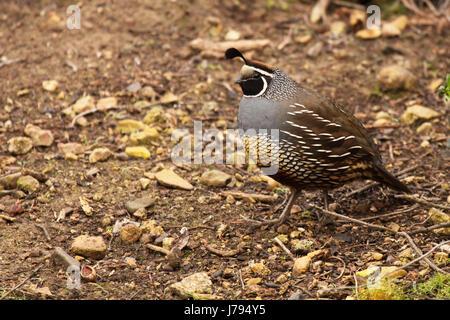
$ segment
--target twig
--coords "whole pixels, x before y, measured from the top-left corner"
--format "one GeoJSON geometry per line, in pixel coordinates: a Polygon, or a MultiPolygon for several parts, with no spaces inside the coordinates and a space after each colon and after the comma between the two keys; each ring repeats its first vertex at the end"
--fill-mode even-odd
{"type": "MultiPolygon", "coordinates": [[[[418,247],[415,244],[413,240],[409,234],[405,232],[399,232],[387,227],[368,223],[360,220],[348,217],[313,205],[313,207],[327,214],[349,221],[366,226],[370,228],[378,229],[391,232],[391,233],[396,234],[402,236],[406,238],[410,244],[413,250],[420,256],[422,253],[418,247]]],[[[426,258],[424,260],[433,270],[446,274],[448,273],[436,266],[433,262],[426,258]]]]}
{"type": "Polygon", "coordinates": [[[81,113],[74,117],[69,127],[74,127],[75,124],[78,119],[86,115],[100,111],[106,111],[112,109],[120,109],[120,107],[118,106],[105,106],[107,107],[102,107],[88,110],[81,113]]]}
{"type": "MultiPolygon", "coordinates": [[[[417,258],[404,265],[399,267],[399,268],[404,269],[417,262],[425,258],[429,255],[435,250],[439,247],[444,245],[450,242],[450,240],[447,240],[447,241],[440,243],[435,246],[430,250],[424,254],[421,255],[417,258]]],[[[385,274],[384,277],[385,277],[390,274],[397,271],[398,270],[394,270],[390,272],[385,274]]]]}
{"type": "Polygon", "coordinates": [[[51,237],[50,237],[48,232],[46,228],[44,228],[46,227],[40,224],[36,224],[36,226],[40,228],[42,230],[43,230],[45,236],[48,241],[51,241],[51,237]]]}
{"type": "Polygon", "coordinates": [[[239,278],[241,285],[242,289],[244,290],[245,289],[245,285],[243,280],[242,275],[241,269],[239,269],[238,274],[239,274],[239,278]]]}
{"type": "Polygon", "coordinates": [[[410,207],[410,208],[393,212],[381,215],[377,215],[372,217],[363,218],[360,220],[364,221],[371,220],[388,217],[396,215],[402,214],[413,211],[414,210],[419,207],[419,204],[416,204],[410,207]]]}
{"type": "Polygon", "coordinates": [[[20,283],[7,292],[1,297],[0,296],[0,300],[2,300],[5,298],[14,291],[21,287],[25,282],[26,282],[36,273],[44,266],[44,264],[40,264],[38,267],[33,270],[31,274],[27,277],[20,283]]]}
{"type": "MultiPolygon", "coordinates": [[[[415,244],[413,240],[408,233],[404,232],[400,232],[397,234],[403,235],[407,239],[414,251],[420,256],[424,255],[423,254],[420,250],[415,244]]],[[[425,257],[422,258],[430,267],[436,271],[444,274],[448,274],[447,272],[441,269],[437,266],[425,256],[425,257]]]]}
{"type": "Polygon", "coordinates": [[[408,200],[414,202],[428,206],[433,207],[434,207],[446,210],[450,210],[450,207],[443,205],[433,203],[424,199],[419,198],[414,196],[415,195],[397,194],[399,195],[394,195],[395,198],[400,199],[408,200]]]}
{"type": "Polygon", "coordinates": [[[152,244],[148,244],[145,246],[150,249],[164,254],[167,255],[171,252],[170,251],[162,247],[157,246],[152,244]]]}
{"type": "Polygon", "coordinates": [[[292,260],[295,260],[294,256],[290,251],[281,241],[278,237],[275,237],[274,240],[289,256],[292,260]]]}
{"type": "Polygon", "coordinates": [[[218,249],[216,248],[211,245],[209,245],[205,239],[203,239],[203,243],[206,249],[211,252],[220,256],[226,257],[230,257],[238,254],[242,251],[243,247],[243,243],[240,243],[237,248],[238,249],[230,250],[224,250],[218,249]]]}
{"type": "Polygon", "coordinates": [[[427,232],[432,230],[437,229],[448,227],[450,227],[450,222],[446,222],[438,224],[425,228],[422,228],[415,230],[409,232],[410,235],[414,234],[427,232]]]}
{"type": "Polygon", "coordinates": [[[355,9],[364,10],[365,10],[365,7],[362,5],[355,3],[353,3],[341,0],[332,0],[332,3],[339,6],[342,6],[355,9]]]}
{"type": "Polygon", "coordinates": [[[336,256],[332,256],[329,258],[333,258],[339,260],[343,265],[343,269],[339,276],[338,277],[333,279],[335,281],[342,277],[345,272],[346,268],[346,264],[344,260],[336,256]]]}

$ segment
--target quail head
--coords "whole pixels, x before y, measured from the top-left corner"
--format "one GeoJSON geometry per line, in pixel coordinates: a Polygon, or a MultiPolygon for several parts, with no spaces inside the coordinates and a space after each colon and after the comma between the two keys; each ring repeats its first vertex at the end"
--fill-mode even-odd
{"type": "Polygon", "coordinates": [[[406,186],[386,170],[376,145],[359,120],[345,111],[333,101],[315,92],[302,87],[281,70],[255,60],[245,59],[241,52],[233,47],[225,52],[226,58],[231,59],[239,57],[245,62],[240,71],[240,75],[235,82],[239,84],[243,93],[238,112],[238,125],[242,132],[247,153],[255,152],[257,166],[264,167],[276,162],[277,170],[271,174],[274,179],[290,188],[291,192],[286,205],[279,219],[265,221],[266,224],[277,224],[285,221],[295,200],[301,190],[323,190],[326,210],[328,207],[328,191],[358,179],[370,179],[384,184],[398,191],[410,192],[406,186]],[[277,131],[276,139],[267,133],[277,131]]]}

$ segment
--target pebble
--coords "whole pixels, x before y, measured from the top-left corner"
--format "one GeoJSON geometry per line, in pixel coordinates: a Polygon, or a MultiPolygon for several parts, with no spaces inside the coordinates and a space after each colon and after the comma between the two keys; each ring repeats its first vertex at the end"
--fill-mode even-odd
{"type": "Polygon", "coordinates": [[[299,251],[307,253],[307,252],[311,252],[314,248],[315,247],[315,243],[311,240],[307,239],[303,239],[299,240],[300,239],[293,239],[291,242],[291,247],[294,252],[299,252],[299,251]]]}
{"type": "Polygon", "coordinates": [[[135,213],[137,210],[142,208],[144,209],[153,205],[154,205],[154,199],[150,197],[143,197],[130,201],[126,202],[125,205],[126,210],[131,214],[135,213]]]}
{"type": "Polygon", "coordinates": [[[31,139],[27,137],[15,137],[8,140],[8,152],[13,153],[11,154],[19,155],[28,153],[32,148],[33,144],[31,139]]]}
{"type": "Polygon", "coordinates": [[[158,139],[159,135],[157,129],[153,128],[145,128],[145,130],[143,131],[131,133],[129,139],[130,143],[134,145],[143,144],[150,144],[157,139],[158,139]]]}
{"type": "Polygon", "coordinates": [[[99,110],[100,109],[108,107],[117,106],[118,102],[116,97],[104,97],[106,98],[99,99],[97,102],[96,106],[99,110]]]}
{"type": "Polygon", "coordinates": [[[166,250],[170,250],[173,246],[173,245],[175,242],[175,238],[171,237],[166,237],[162,239],[162,244],[163,248],[168,249],[166,250]]]}
{"type": "Polygon", "coordinates": [[[262,263],[257,263],[251,262],[249,265],[250,269],[253,273],[262,277],[266,277],[270,275],[271,274],[271,270],[266,266],[262,263]]]}
{"type": "Polygon", "coordinates": [[[101,259],[105,257],[107,248],[103,238],[104,237],[98,236],[81,235],[75,239],[71,246],[71,251],[75,254],[80,255],[84,257],[95,259],[101,259]]]}
{"type": "Polygon", "coordinates": [[[430,108],[419,105],[414,105],[409,107],[408,107],[404,113],[402,115],[400,119],[402,122],[408,125],[412,125],[414,123],[418,120],[429,120],[433,118],[438,117],[440,114],[432,109],[430,108]]]}
{"type": "Polygon", "coordinates": [[[47,91],[52,92],[56,91],[56,88],[57,90],[59,84],[58,81],[54,80],[45,80],[47,81],[43,81],[42,84],[43,89],[47,91]]]}
{"type": "Polygon", "coordinates": [[[302,256],[304,257],[296,258],[294,262],[294,266],[292,270],[292,275],[295,277],[297,277],[308,271],[310,265],[312,260],[309,256],[302,256]]]}
{"type": "Polygon", "coordinates": [[[192,298],[195,300],[202,297],[206,294],[211,296],[213,289],[213,284],[211,280],[206,272],[198,272],[200,273],[195,273],[171,285],[164,290],[164,294],[166,299],[187,299],[192,298]]]}
{"type": "Polygon", "coordinates": [[[75,155],[79,154],[83,154],[85,150],[84,146],[79,143],[70,142],[68,143],[58,143],[57,147],[58,147],[59,152],[63,154],[64,155],[70,153],[75,155]]]}
{"type": "Polygon", "coordinates": [[[404,15],[402,15],[397,17],[397,18],[390,22],[383,22],[382,25],[382,29],[381,29],[383,36],[390,37],[399,36],[401,33],[406,27],[408,23],[408,18],[404,15]]]}
{"type": "Polygon", "coordinates": [[[128,225],[123,226],[121,230],[120,231],[120,237],[123,242],[128,243],[133,243],[139,240],[140,236],[141,236],[142,230],[138,227],[137,226],[132,224],[128,224],[128,225]]]}
{"type": "MultiPolygon", "coordinates": [[[[450,215],[445,213],[442,211],[436,208],[431,208],[428,213],[431,219],[434,224],[446,223],[450,222],[450,215]]],[[[440,235],[450,235],[450,227],[446,227],[448,228],[444,228],[434,229],[433,232],[440,235]]]]}
{"type": "Polygon", "coordinates": [[[146,124],[161,123],[165,122],[167,118],[167,116],[163,107],[159,105],[153,107],[149,110],[144,118],[143,122],[146,124]]]}
{"type": "Polygon", "coordinates": [[[194,187],[187,181],[179,176],[171,170],[167,169],[163,169],[155,174],[155,177],[158,182],[159,183],[164,186],[181,189],[186,190],[192,190],[194,187]]]}
{"type": "Polygon", "coordinates": [[[89,157],[89,162],[91,163],[95,163],[101,161],[106,161],[112,154],[112,152],[107,148],[103,147],[101,148],[97,148],[93,150],[89,157]]]}
{"type": "Polygon", "coordinates": [[[307,51],[307,56],[312,57],[317,57],[321,52],[323,48],[323,43],[319,41],[311,46],[309,48],[307,51]]]}
{"type": "Polygon", "coordinates": [[[146,128],[145,124],[139,121],[130,119],[125,119],[119,121],[115,129],[115,132],[126,133],[131,133],[144,130],[146,128]]]}
{"type": "Polygon", "coordinates": [[[432,131],[433,127],[431,123],[429,122],[424,122],[416,129],[417,133],[423,135],[427,135],[432,131]]]}
{"type": "Polygon", "coordinates": [[[53,143],[54,139],[53,135],[50,130],[45,130],[40,128],[40,127],[30,124],[29,124],[24,128],[24,133],[32,139],[32,142],[33,146],[51,146],[53,143]]]}
{"type": "Polygon", "coordinates": [[[347,28],[347,26],[345,22],[343,21],[335,21],[331,23],[330,28],[330,32],[334,35],[339,36],[345,32],[347,28]]]}
{"type": "Polygon", "coordinates": [[[146,190],[150,184],[151,182],[151,180],[147,178],[141,178],[140,177],[139,182],[141,186],[142,190],[146,190]]]}
{"type": "Polygon", "coordinates": [[[403,67],[398,65],[391,65],[382,68],[377,75],[377,83],[380,89],[387,91],[390,90],[412,90],[416,89],[417,85],[417,79],[410,71],[403,67]]]}
{"type": "Polygon", "coordinates": [[[164,229],[156,223],[158,222],[154,220],[147,220],[143,222],[140,228],[142,229],[142,231],[149,235],[152,238],[156,238],[163,234],[164,233],[164,229]]]}
{"type": "Polygon", "coordinates": [[[29,193],[32,193],[38,190],[39,190],[40,185],[38,180],[31,176],[27,175],[28,176],[22,176],[18,178],[17,182],[17,186],[19,190],[25,191],[29,193]]]}
{"type": "Polygon", "coordinates": [[[138,158],[146,159],[150,158],[151,155],[149,150],[144,146],[135,146],[133,147],[128,147],[125,149],[125,153],[130,156],[138,158]]]}
{"type": "Polygon", "coordinates": [[[223,187],[230,183],[232,181],[233,177],[230,175],[224,172],[217,170],[209,170],[205,172],[201,175],[200,181],[201,183],[209,186],[218,187],[223,187]]]}
{"type": "Polygon", "coordinates": [[[1,186],[6,189],[14,189],[17,187],[17,183],[18,179],[22,176],[22,173],[21,172],[18,172],[10,174],[0,177],[0,186],[1,186]]]}
{"type": "Polygon", "coordinates": [[[135,82],[131,84],[126,87],[126,89],[128,92],[132,92],[134,93],[140,90],[142,87],[140,83],[141,82],[135,82]]]}
{"type": "Polygon", "coordinates": [[[227,41],[234,41],[239,40],[241,36],[240,32],[232,29],[225,34],[224,39],[227,41]]]}
{"type": "Polygon", "coordinates": [[[381,29],[379,28],[375,28],[371,29],[366,29],[360,30],[356,33],[356,37],[361,39],[368,40],[375,39],[381,36],[382,34],[381,29]]]}
{"type": "Polygon", "coordinates": [[[150,98],[151,102],[152,101],[156,98],[156,93],[154,89],[150,86],[146,86],[141,89],[140,93],[143,97],[150,98]]]}
{"type": "Polygon", "coordinates": [[[88,95],[89,96],[84,96],[78,99],[71,107],[72,111],[76,114],[78,114],[88,110],[94,109],[95,107],[95,100],[92,96],[88,95]]]}
{"type": "Polygon", "coordinates": [[[144,208],[140,208],[136,210],[133,214],[133,216],[141,220],[146,220],[147,218],[147,210],[144,208]]]}

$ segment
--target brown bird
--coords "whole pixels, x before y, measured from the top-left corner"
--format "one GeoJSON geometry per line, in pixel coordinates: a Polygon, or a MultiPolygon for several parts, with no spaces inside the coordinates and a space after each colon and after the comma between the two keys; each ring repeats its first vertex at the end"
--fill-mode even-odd
{"type": "Polygon", "coordinates": [[[291,191],[287,204],[279,218],[263,222],[267,224],[277,224],[286,221],[293,204],[301,190],[323,190],[325,206],[328,210],[328,191],[358,179],[371,179],[382,183],[398,191],[410,192],[406,186],[386,170],[376,145],[359,120],[345,111],[333,101],[313,91],[303,88],[281,70],[258,61],[246,59],[239,50],[230,47],[224,56],[229,59],[239,57],[245,62],[236,81],[242,88],[243,96],[239,104],[238,121],[244,140],[247,154],[254,154],[256,164],[264,169],[277,169],[269,174],[277,181],[289,187],[291,191]]]}

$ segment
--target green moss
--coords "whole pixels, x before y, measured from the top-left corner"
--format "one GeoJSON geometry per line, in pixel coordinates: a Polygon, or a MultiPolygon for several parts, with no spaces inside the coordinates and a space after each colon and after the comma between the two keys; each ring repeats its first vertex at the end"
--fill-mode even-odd
{"type": "Polygon", "coordinates": [[[450,299],[450,275],[441,274],[437,272],[435,275],[425,282],[418,284],[411,294],[415,299],[443,299],[447,300],[450,299]]]}
{"type": "Polygon", "coordinates": [[[358,295],[359,300],[404,300],[408,298],[403,288],[389,279],[382,280],[382,285],[375,288],[361,288],[358,295]]]}

